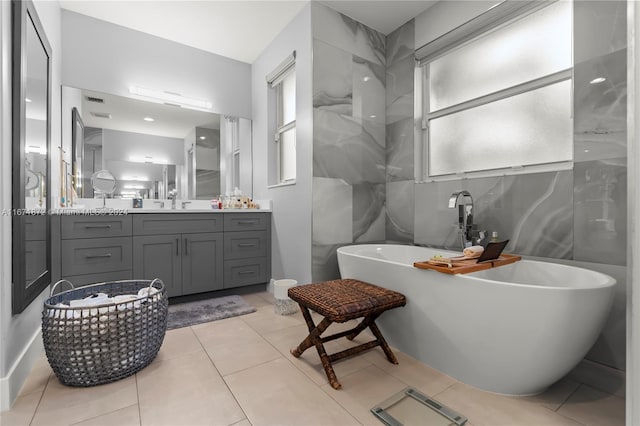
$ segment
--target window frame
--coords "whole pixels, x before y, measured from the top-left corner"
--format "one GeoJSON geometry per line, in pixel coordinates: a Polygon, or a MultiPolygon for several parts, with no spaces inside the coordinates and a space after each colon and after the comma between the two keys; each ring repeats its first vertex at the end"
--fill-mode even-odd
{"type": "MultiPolygon", "coordinates": [[[[491,21],[479,29],[478,22],[473,22],[471,30],[460,29],[461,35],[456,37],[451,33],[447,34],[451,38],[447,46],[442,46],[442,40],[438,40],[437,50],[427,45],[417,51],[416,57],[420,51],[432,51],[422,54],[422,59],[416,58],[415,81],[417,98],[416,107],[416,118],[420,120],[420,124],[416,131],[416,135],[420,135],[419,147],[416,151],[415,178],[417,183],[424,182],[443,181],[464,178],[489,177],[566,170],[572,170],[574,159],[552,162],[487,169],[446,174],[430,175],[429,167],[430,149],[430,121],[441,117],[481,106],[565,81],[570,80],[572,85],[570,105],[571,105],[570,119],[573,119],[573,66],[568,68],[467,100],[430,112],[430,81],[429,69],[430,63],[495,31],[499,31],[513,23],[553,3],[552,1],[540,6],[527,6],[514,15],[510,10],[502,19],[491,21]]],[[[493,15],[490,19],[497,19],[493,15]]]]}
{"type": "Polygon", "coordinates": [[[285,100],[283,86],[284,81],[292,74],[294,75],[294,100],[297,93],[296,87],[297,79],[295,64],[294,64],[279,76],[279,82],[272,84],[272,88],[276,90],[276,127],[274,137],[274,141],[276,144],[276,175],[277,185],[291,184],[295,183],[297,175],[297,162],[294,171],[294,177],[287,179],[283,178],[283,169],[282,158],[284,154],[283,150],[282,137],[284,133],[293,130],[294,142],[293,154],[295,159],[297,152],[296,142],[297,140],[296,123],[297,115],[294,107],[294,116],[292,120],[285,123],[283,118],[284,114],[284,108],[285,100]]]}

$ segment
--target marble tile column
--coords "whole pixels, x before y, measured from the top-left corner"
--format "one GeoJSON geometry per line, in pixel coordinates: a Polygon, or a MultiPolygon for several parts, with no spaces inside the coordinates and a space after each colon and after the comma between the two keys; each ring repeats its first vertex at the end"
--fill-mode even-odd
{"type": "Polygon", "coordinates": [[[314,3],[312,11],[313,35],[313,99],[314,115],[313,164],[313,217],[312,277],[315,282],[339,277],[335,250],[342,245],[358,242],[385,241],[385,131],[386,41],[383,35],[323,5],[314,3]]]}

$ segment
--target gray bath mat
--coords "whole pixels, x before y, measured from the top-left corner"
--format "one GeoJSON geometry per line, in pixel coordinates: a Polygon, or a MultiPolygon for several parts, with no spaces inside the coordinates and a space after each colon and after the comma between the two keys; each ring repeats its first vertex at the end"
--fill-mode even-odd
{"type": "Polygon", "coordinates": [[[203,300],[172,305],[168,306],[167,329],[171,329],[180,328],[200,323],[212,321],[248,314],[256,311],[256,309],[244,301],[241,296],[234,295],[203,300]]]}

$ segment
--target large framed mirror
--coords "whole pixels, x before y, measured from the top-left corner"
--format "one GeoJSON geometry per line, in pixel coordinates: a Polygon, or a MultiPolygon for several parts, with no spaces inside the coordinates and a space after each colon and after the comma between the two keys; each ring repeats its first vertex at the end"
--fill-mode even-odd
{"type": "Polygon", "coordinates": [[[13,209],[12,226],[12,309],[14,314],[22,312],[51,282],[50,198],[51,180],[48,155],[50,151],[51,121],[51,48],[33,4],[30,0],[14,1],[12,3],[13,24],[12,31],[13,42],[12,63],[12,105],[13,109],[12,132],[12,205],[13,209]]]}
{"type": "Polygon", "coordinates": [[[246,195],[252,197],[251,121],[244,118],[232,117],[206,110],[193,109],[130,97],[126,97],[62,85],[62,127],[63,143],[71,148],[75,190],[79,198],[101,197],[100,193],[93,193],[89,180],[96,171],[107,170],[116,178],[116,188],[110,198],[133,198],[166,199],[174,196],[179,199],[195,199],[210,200],[238,188],[246,195]]]}

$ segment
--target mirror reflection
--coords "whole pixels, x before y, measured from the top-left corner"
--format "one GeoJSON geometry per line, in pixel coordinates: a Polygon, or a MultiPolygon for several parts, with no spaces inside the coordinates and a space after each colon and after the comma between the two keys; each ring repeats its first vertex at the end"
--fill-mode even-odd
{"type": "Polygon", "coordinates": [[[46,212],[47,204],[46,184],[47,180],[47,147],[48,55],[37,34],[35,26],[32,20],[28,17],[26,28],[26,46],[27,52],[25,108],[24,155],[24,183],[25,207],[34,213],[26,216],[24,220],[25,226],[25,283],[27,290],[43,274],[47,272],[47,229],[46,216],[40,213],[46,212]]]}
{"type": "MultiPolygon", "coordinates": [[[[233,137],[238,138],[238,132],[227,131],[230,122],[238,122],[237,118],[225,117],[218,114],[75,88],[63,87],[63,107],[72,110],[71,129],[73,184],[77,196],[83,198],[101,197],[92,188],[90,178],[96,171],[107,170],[116,178],[116,187],[112,198],[136,198],[167,199],[172,194],[181,199],[211,199],[239,187],[240,172],[233,173],[233,162],[224,160],[226,155],[232,156],[232,149],[225,149],[226,143],[233,147],[233,137]]],[[[251,155],[247,152],[240,155],[251,155]]]]}

